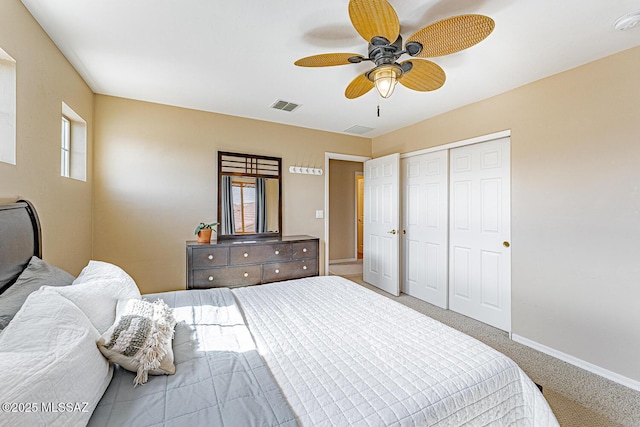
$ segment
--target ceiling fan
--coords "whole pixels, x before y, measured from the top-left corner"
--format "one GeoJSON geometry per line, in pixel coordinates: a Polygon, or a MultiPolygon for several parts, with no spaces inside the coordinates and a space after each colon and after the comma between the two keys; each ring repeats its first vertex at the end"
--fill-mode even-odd
{"type": "Polygon", "coordinates": [[[310,56],[297,60],[294,65],[305,67],[319,67],[343,65],[371,61],[375,64],[374,68],[356,77],[346,88],[345,96],[350,99],[360,97],[376,87],[381,97],[388,98],[393,92],[397,82],[410,89],[418,91],[431,91],[441,88],[447,78],[442,68],[433,62],[416,58],[425,57],[436,57],[451,54],[468,48],[485,39],[493,30],[495,26],[493,19],[484,15],[470,14],[456,16],[444,19],[428,25],[409,37],[403,48],[403,43],[398,16],[387,0],[349,0],[349,16],[356,31],[369,43],[367,57],[353,53],[329,53],[310,56]],[[397,60],[405,53],[414,58],[398,63],[397,60]]]}

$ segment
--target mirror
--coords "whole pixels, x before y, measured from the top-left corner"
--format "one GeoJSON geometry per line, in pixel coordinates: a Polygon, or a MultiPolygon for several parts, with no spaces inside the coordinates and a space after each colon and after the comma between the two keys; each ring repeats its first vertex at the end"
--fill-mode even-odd
{"type": "Polygon", "coordinates": [[[267,236],[281,236],[282,217],[281,212],[281,158],[226,152],[218,152],[218,239],[248,239],[267,236]]]}

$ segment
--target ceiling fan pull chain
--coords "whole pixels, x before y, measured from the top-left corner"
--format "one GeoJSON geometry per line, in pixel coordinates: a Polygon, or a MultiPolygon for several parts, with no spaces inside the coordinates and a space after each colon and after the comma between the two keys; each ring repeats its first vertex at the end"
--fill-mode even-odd
{"type": "Polygon", "coordinates": [[[377,110],[377,117],[380,117],[380,106],[378,101],[377,110]]]}

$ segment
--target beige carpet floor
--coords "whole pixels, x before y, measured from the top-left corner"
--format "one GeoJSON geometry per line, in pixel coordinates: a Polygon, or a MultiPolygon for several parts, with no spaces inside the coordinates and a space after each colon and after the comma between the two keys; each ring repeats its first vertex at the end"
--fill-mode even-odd
{"type": "Polygon", "coordinates": [[[513,341],[509,338],[507,333],[449,310],[444,310],[405,294],[395,297],[364,282],[361,273],[355,274],[340,275],[463,332],[502,352],[515,361],[533,381],[543,386],[543,393],[562,427],[640,427],[640,392],[631,389],[513,341]]]}
{"type": "Polygon", "coordinates": [[[329,274],[334,275],[344,276],[357,275],[362,275],[362,271],[363,265],[362,260],[344,263],[329,263],[329,274]]]}

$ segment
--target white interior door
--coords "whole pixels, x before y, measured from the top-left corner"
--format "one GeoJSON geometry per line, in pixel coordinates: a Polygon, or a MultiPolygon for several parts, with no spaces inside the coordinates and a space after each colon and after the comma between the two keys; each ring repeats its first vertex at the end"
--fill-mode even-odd
{"type": "Polygon", "coordinates": [[[450,244],[449,267],[449,299],[450,309],[506,331],[511,330],[511,279],[510,234],[510,138],[496,140],[450,150],[450,244]]]}
{"type": "Polygon", "coordinates": [[[445,309],[448,308],[448,193],[448,149],[401,159],[402,180],[403,218],[403,248],[402,262],[403,266],[402,282],[403,292],[445,309]]]}
{"type": "Polygon", "coordinates": [[[399,213],[399,154],[393,154],[388,156],[366,161],[364,165],[364,199],[365,203],[364,214],[364,240],[363,277],[364,281],[394,295],[399,295],[399,213]]]}
{"type": "Polygon", "coordinates": [[[360,172],[357,178],[357,199],[356,203],[357,221],[357,243],[356,258],[360,259],[360,255],[363,254],[363,235],[364,213],[364,177],[360,172]]]}

